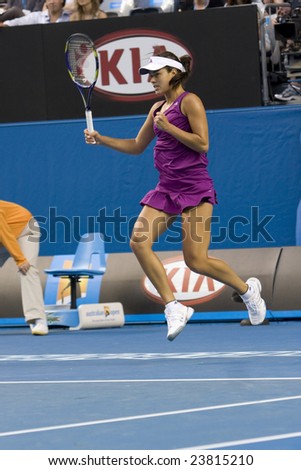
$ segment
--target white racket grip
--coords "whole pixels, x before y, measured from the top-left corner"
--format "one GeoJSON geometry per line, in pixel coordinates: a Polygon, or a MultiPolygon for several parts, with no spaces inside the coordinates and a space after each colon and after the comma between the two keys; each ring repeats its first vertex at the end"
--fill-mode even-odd
{"type": "Polygon", "coordinates": [[[93,132],[94,130],[93,124],[92,111],[90,110],[86,110],[86,119],[87,127],[89,131],[89,132],[93,132]]]}

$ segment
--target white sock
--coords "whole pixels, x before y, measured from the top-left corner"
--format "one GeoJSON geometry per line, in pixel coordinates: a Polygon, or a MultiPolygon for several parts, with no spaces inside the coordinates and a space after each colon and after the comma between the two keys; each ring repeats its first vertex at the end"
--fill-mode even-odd
{"type": "Polygon", "coordinates": [[[179,305],[179,304],[177,300],[175,300],[168,302],[165,306],[165,312],[172,312],[175,306],[179,305]]]}
{"type": "Polygon", "coordinates": [[[241,297],[243,301],[245,301],[249,300],[253,293],[253,291],[252,287],[248,285],[248,291],[247,289],[246,293],[240,295],[240,297],[241,297]]]}
{"type": "Polygon", "coordinates": [[[169,308],[179,303],[178,302],[177,300],[176,300],[174,300],[169,302],[164,306],[167,308],[169,308]]]}

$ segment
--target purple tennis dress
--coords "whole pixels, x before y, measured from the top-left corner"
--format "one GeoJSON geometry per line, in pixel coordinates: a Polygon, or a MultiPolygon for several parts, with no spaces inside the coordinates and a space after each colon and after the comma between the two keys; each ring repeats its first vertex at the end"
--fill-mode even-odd
{"type": "MultiPolygon", "coordinates": [[[[200,153],[189,148],[170,135],[166,132],[159,129],[154,125],[154,130],[157,137],[157,141],[154,150],[154,157],[155,167],[159,173],[159,181],[155,189],[148,192],[140,202],[143,205],[147,205],[156,209],[161,210],[169,214],[181,214],[185,208],[194,207],[205,201],[213,204],[217,203],[213,182],[208,173],[207,168],[208,162],[206,153],[200,153]]],[[[165,113],[170,123],[187,132],[192,132],[188,119],[181,111],[181,101],[188,92],[183,92],[165,113]]],[[[155,110],[154,115],[160,110],[164,103],[155,110]]]]}

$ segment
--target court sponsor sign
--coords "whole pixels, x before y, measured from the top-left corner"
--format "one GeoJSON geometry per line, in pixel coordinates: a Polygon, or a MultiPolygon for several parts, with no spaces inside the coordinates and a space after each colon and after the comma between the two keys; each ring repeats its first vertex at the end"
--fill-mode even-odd
{"type": "MultiPolygon", "coordinates": [[[[220,295],[223,290],[226,286],[222,283],[211,278],[191,271],[186,265],[182,256],[165,259],[162,263],[166,271],[169,285],[177,300],[181,301],[188,305],[194,305],[207,302],[220,295]]],[[[162,303],[162,300],[158,292],[146,275],[142,282],[143,289],[147,296],[156,302],[162,303]]]]}
{"type": "Polygon", "coordinates": [[[106,94],[108,99],[114,99],[120,101],[143,101],[155,98],[155,94],[148,75],[141,76],[139,73],[139,68],[147,63],[150,57],[161,52],[170,50],[179,57],[186,55],[193,56],[192,52],[177,37],[159,30],[149,29],[128,29],[121,31],[116,31],[104,36],[94,42],[98,53],[101,66],[99,75],[95,89],[95,93],[106,94]]]}
{"type": "Polygon", "coordinates": [[[77,326],[69,329],[72,330],[88,329],[103,328],[107,328],[120,327],[124,326],[125,320],[123,307],[120,302],[110,302],[112,303],[83,304],[78,307],[78,314],[79,322],[77,326]]]}

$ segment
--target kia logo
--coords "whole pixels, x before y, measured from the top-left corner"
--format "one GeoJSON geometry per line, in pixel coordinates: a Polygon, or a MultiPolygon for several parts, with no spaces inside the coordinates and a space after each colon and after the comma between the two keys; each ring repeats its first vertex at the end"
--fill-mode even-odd
{"type": "MultiPolygon", "coordinates": [[[[169,285],[177,300],[189,305],[198,304],[209,301],[220,294],[226,286],[224,284],[209,277],[192,272],[186,265],[181,255],[180,257],[168,259],[162,262],[167,274],[169,285]]],[[[161,298],[153,285],[147,277],[145,276],[142,282],[143,289],[148,296],[158,303],[163,303],[161,298]]]]}
{"type": "Polygon", "coordinates": [[[139,68],[147,63],[150,57],[156,53],[168,50],[174,53],[179,57],[187,54],[193,56],[186,46],[182,44],[178,38],[160,31],[140,29],[131,29],[106,35],[95,41],[95,46],[98,53],[100,64],[100,70],[98,79],[95,88],[95,92],[108,95],[109,98],[121,101],[141,101],[153,99],[156,97],[147,75],[140,76],[139,72],[139,68]]]}

